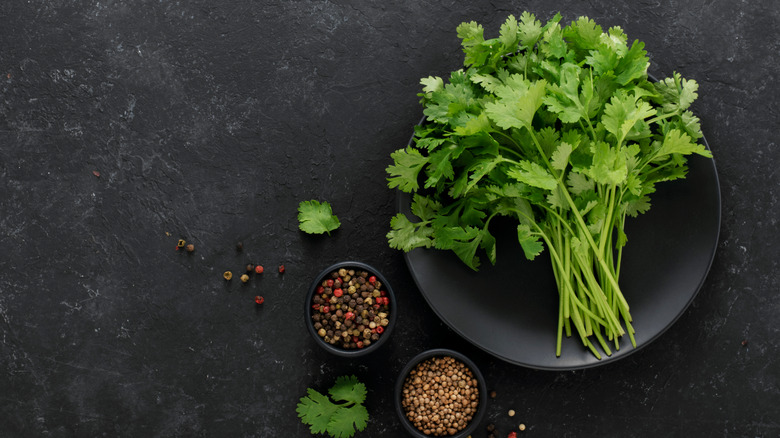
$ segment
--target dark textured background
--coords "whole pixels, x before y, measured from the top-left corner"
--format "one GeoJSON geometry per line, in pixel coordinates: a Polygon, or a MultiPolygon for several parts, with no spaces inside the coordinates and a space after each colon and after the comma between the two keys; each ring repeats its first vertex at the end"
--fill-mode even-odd
{"type": "Polygon", "coordinates": [[[367,384],[371,422],[362,437],[400,437],[402,432],[391,404],[391,386],[402,365],[420,350],[453,346],[474,358],[497,393],[484,424],[495,423],[502,437],[522,421],[529,437],[639,437],[680,436],[775,437],[780,435],[778,248],[778,172],[780,14],[775,1],[474,1],[330,1],[8,0],[0,2],[0,436],[146,436],[305,437],[309,433],[295,415],[295,404],[309,386],[325,391],[340,374],[355,374],[367,384]],[[501,362],[459,339],[440,322],[417,291],[399,252],[388,249],[385,238],[396,195],[386,188],[384,171],[391,151],[404,146],[421,114],[417,96],[419,77],[446,74],[462,62],[454,27],[463,20],[479,20],[493,36],[508,14],[525,10],[546,21],[558,10],[567,22],[586,14],[605,27],[619,24],[631,38],[645,41],[657,77],[677,71],[701,84],[695,110],[716,158],[722,190],[723,216],[719,247],[709,277],[691,307],[661,339],[625,359],[606,366],[574,372],[533,371],[501,362]],[[330,263],[355,258],[379,267],[399,292],[399,327],[382,353],[358,360],[337,359],[316,348],[301,322],[302,297],[313,275],[330,263]],[[329,200],[344,225],[330,237],[312,237],[297,231],[296,207],[304,199],[329,200]],[[239,271],[247,261],[265,264],[267,273],[245,286],[221,281],[224,269],[239,271]],[[198,246],[192,256],[173,251],[179,237],[198,246]],[[260,309],[252,301],[258,293],[267,299],[260,309]],[[288,268],[283,276],[274,271],[280,262],[288,268]],[[233,249],[239,239],[246,247],[242,254],[233,249]]]}

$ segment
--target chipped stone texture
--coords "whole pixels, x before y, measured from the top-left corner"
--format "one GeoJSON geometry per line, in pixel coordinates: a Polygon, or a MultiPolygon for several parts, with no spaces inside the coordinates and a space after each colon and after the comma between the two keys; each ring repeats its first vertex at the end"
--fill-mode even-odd
{"type": "Polygon", "coordinates": [[[338,375],[353,373],[368,385],[371,421],[363,436],[396,437],[402,433],[392,407],[392,384],[404,362],[423,349],[445,346],[460,349],[475,359],[498,394],[484,423],[494,422],[502,433],[517,429],[504,414],[508,408],[537,436],[722,436],[767,437],[780,435],[778,247],[778,81],[780,12],[773,1],[559,2],[347,1],[33,1],[0,1],[0,352],[0,436],[310,436],[295,414],[295,404],[309,386],[325,390],[338,375]],[[645,42],[657,76],[678,72],[701,83],[696,109],[718,165],[723,201],[722,239],[710,275],[690,309],[659,341],[622,361],[601,368],[567,373],[535,372],[505,364],[464,343],[438,320],[416,289],[400,254],[387,248],[384,238],[395,203],[383,177],[391,151],[404,146],[420,114],[417,99],[419,77],[445,74],[461,63],[454,27],[463,20],[477,20],[493,35],[506,15],[528,9],[544,20],[560,9],[566,21],[583,14],[645,42]],[[311,278],[328,263],[355,258],[379,267],[400,292],[401,326],[380,356],[351,361],[330,357],[315,347],[302,324],[301,300],[311,278]],[[327,239],[303,235],[297,230],[296,207],[304,199],[329,200],[343,227],[327,239]],[[265,264],[267,273],[245,286],[221,280],[223,270],[239,271],[248,262],[265,264]],[[197,245],[191,256],[173,250],[179,237],[197,245]],[[266,304],[256,308],[253,297],[264,294],[266,304]],[[275,273],[279,262],[288,268],[283,277],[275,273]],[[240,255],[233,247],[240,239],[246,248],[240,255]]]}

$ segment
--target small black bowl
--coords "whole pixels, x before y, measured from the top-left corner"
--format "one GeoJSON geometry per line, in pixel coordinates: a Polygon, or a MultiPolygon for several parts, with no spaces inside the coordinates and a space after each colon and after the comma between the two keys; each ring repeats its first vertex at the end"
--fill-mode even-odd
{"type": "Polygon", "coordinates": [[[384,276],[375,268],[365,263],[354,261],[344,261],[330,266],[325,269],[313,280],[305,300],[305,324],[316,343],[329,352],[342,357],[355,357],[362,356],[377,350],[388,340],[395,325],[398,307],[396,301],[396,297],[390,284],[384,276]],[[389,323],[385,327],[378,340],[363,348],[347,349],[326,342],[317,334],[312,319],[313,312],[312,301],[316,291],[323,281],[329,278],[331,273],[343,268],[366,271],[377,278],[389,299],[389,311],[387,317],[389,323]]]}
{"type": "Polygon", "coordinates": [[[407,418],[402,403],[402,396],[403,388],[406,378],[417,365],[426,360],[435,357],[444,357],[449,356],[463,363],[470,369],[478,383],[479,396],[478,401],[477,411],[472,417],[471,421],[466,427],[455,434],[447,436],[450,438],[466,438],[474,432],[481,422],[487,410],[487,386],[486,381],[474,362],[467,357],[460,353],[449,349],[432,349],[420,353],[409,361],[400,373],[396,382],[394,394],[394,400],[397,414],[404,428],[412,437],[421,438],[429,438],[433,436],[424,434],[421,430],[417,429],[407,418]]]}

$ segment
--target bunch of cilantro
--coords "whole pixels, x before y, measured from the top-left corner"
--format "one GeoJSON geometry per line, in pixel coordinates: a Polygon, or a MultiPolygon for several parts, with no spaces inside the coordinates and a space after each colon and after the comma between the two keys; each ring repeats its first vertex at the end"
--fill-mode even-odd
{"type": "Polygon", "coordinates": [[[461,23],[456,30],[465,54],[465,68],[452,72],[447,82],[438,76],[421,79],[425,122],[416,127],[412,145],[391,154],[394,163],[387,168],[389,187],[413,194],[411,208],[416,220],[401,213],[392,218],[388,239],[390,247],[407,251],[421,247],[453,251],[470,268],[478,270],[480,250],[495,264],[496,240],[490,231],[490,221],[497,216],[509,216],[517,221],[517,237],[527,259],[534,259],[547,247],[559,291],[559,313],[556,355],[561,356],[561,337],[575,331],[585,346],[601,359],[597,343],[605,354],[611,355],[610,343],[619,349],[619,339],[627,333],[636,347],[630,311],[619,285],[622,250],[628,239],[623,229],[627,219],[648,211],[656,183],[683,178],[687,170],[687,154],[712,155],[698,140],[702,137],[698,118],[688,109],[697,96],[698,84],[677,74],[657,82],[648,80],[649,59],[641,41],[631,43],[619,26],[605,30],[585,16],[563,27],[560,14],[543,24],[527,11],[518,19],[509,15],[496,38],[485,39],[483,27],[475,22],[461,23]]]}

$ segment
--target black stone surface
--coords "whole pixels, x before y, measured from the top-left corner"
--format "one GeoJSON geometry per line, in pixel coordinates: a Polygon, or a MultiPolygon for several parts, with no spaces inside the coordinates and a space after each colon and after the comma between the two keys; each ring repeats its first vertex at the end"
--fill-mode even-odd
{"type": "Polygon", "coordinates": [[[494,423],[501,437],[525,423],[524,437],[775,437],[780,435],[778,248],[778,172],[780,12],[775,1],[474,1],[313,1],[31,0],[0,2],[0,437],[130,436],[309,437],[294,407],[308,386],[325,391],[339,375],[354,374],[367,384],[370,424],[358,437],[400,437],[403,433],[392,407],[392,383],[405,362],[425,348],[448,347],[464,352],[479,365],[496,396],[483,423],[494,423]],[[621,25],[630,38],[645,41],[657,77],[677,71],[700,82],[697,111],[718,165],[723,203],[721,242],[710,275],[691,307],[661,339],[627,358],[604,367],[572,372],[538,372],[500,362],[460,339],[438,320],[416,289],[400,253],[388,248],[385,239],[396,195],[386,188],[384,171],[392,151],[405,145],[421,113],[416,97],[420,77],[446,74],[462,61],[454,28],[463,20],[477,20],[493,35],[508,14],[526,10],[545,20],[560,10],[566,22],[585,14],[605,26],[621,25]],[[399,295],[399,327],[381,354],[353,360],[334,358],[315,346],[302,323],[301,300],[313,275],[329,264],[345,259],[361,260],[382,269],[399,295]],[[343,226],[330,237],[306,236],[297,230],[296,205],[303,199],[328,200],[343,226]],[[224,269],[239,272],[247,262],[264,264],[266,272],[246,285],[221,279],[224,269]],[[173,250],[179,237],[197,246],[193,255],[173,250]],[[263,307],[253,304],[255,294],[266,297],[263,307]]]}

